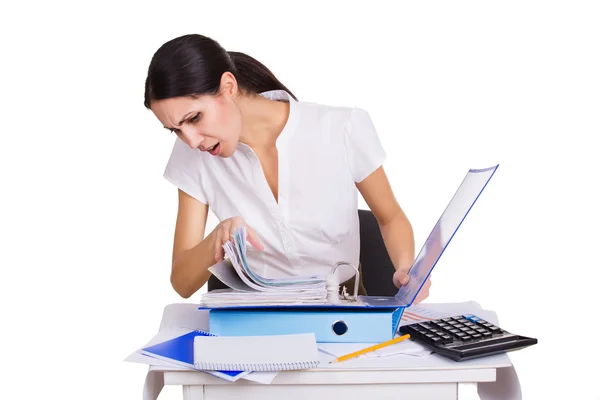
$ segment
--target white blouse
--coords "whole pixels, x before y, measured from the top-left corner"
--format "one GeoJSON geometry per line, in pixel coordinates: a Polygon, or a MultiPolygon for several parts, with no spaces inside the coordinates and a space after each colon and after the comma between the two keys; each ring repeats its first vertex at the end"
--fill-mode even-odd
{"type": "MultiPolygon", "coordinates": [[[[355,183],[363,180],[381,165],[386,155],[368,113],[358,108],[328,106],[306,102],[296,102],[286,91],[268,91],[260,94],[267,98],[290,102],[290,113],[286,124],[276,142],[278,153],[278,203],[274,197],[264,175],[259,159],[249,146],[239,142],[237,149],[231,157],[223,158],[189,147],[177,137],[163,176],[177,187],[199,201],[208,205],[220,221],[239,215],[254,229],[265,248],[261,253],[248,245],[248,263],[253,270],[267,278],[330,272],[337,262],[344,261],[358,266],[360,251],[357,190],[355,183]]],[[[339,280],[344,281],[352,276],[350,268],[340,268],[339,280]]]]}

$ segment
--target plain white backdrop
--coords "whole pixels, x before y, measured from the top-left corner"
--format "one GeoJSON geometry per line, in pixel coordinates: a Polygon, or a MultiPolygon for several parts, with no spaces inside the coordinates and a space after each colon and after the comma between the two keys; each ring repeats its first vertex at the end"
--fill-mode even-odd
{"type": "MultiPolygon", "coordinates": [[[[497,311],[504,329],[540,339],[538,345],[512,354],[526,399],[560,398],[599,399],[598,376],[598,223],[598,135],[600,131],[600,9],[594,1],[472,1],[388,2],[278,1],[108,2],[35,2],[2,5],[0,73],[2,132],[0,136],[0,217],[1,375],[0,398],[139,399],[147,367],[122,361],[156,333],[165,304],[198,301],[198,294],[185,301],[169,285],[171,248],[177,202],[176,189],[161,177],[174,139],[143,105],[144,80],[152,54],[163,42],[187,33],[200,33],[217,39],[227,50],[247,52],[268,66],[301,100],[366,108],[370,112],[389,156],[384,165],[397,197],[412,223],[419,248],[469,168],[501,165],[434,271],[430,302],[478,301],[483,307],[497,311]]],[[[181,399],[180,389],[166,387],[160,399],[181,399]]],[[[475,398],[474,391],[464,390],[462,398],[475,398]]],[[[218,223],[211,214],[209,231],[218,223]]]]}

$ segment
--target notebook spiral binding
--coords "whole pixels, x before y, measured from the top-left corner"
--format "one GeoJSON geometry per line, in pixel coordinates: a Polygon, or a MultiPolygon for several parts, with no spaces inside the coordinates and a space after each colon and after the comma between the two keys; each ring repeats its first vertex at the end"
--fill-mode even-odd
{"type": "Polygon", "coordinates": [[[217,363],[195,363],[195,368],[199,370],[236,371],[270,371],[293,370],[306,369],[318,367],[320,361],[315,361],[311,362],[278,363],[264,364],[247,364],[217,363]]]}

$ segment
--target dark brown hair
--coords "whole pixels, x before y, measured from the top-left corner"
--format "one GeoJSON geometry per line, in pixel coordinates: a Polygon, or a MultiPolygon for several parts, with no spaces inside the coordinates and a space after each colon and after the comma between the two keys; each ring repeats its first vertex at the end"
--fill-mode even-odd
{"type": "Polygon", "coordinates": [[[224,72],[231,72],[235,77],[241,90],[250,93],[259,93],[272,90],[284,90],[297,100],[295,96],[282,84],[266,66],[246,54],[238,52],[228,52],[214,40],[198,34],[189,34],[171,40],[163,44],[155,53],[150,63],[145,85],[144,106],[149,109],[152,101],[176,97],[210,94],[218,94],[221,77],[224,72]]]}

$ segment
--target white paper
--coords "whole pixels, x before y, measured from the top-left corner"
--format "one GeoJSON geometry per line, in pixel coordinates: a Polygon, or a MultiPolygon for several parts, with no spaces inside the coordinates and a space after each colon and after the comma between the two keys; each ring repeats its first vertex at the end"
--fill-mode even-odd
{"type": "Polygon", "coordinates": [[[400,326],[426,321],[434,320],[451,316],[448,312],[441,312],[426,306],[418,305],[413,305],[407,308],[403,312],[402,317],[400,322],[400,326]]]}
{"type": "Polygon", "coordinates": [[[298,276],[276,279],[264,278],[257,273],[248,265],[246,256],[245,227],[241,226],[232,236],[232,240],[227,242],[223,246],[226,256],[225,260],[210,267],[209,271],[230,288],[211,291],[200,296],[200,304],[207,307],[214,307],[232,305],[282,305],[305,304],[324,304],[337,303],[339,299],[338,291],[339,283],[333,274],[329,276],[323,275],[298,276]]]}
{"type": "Polygon", "coordinates": [[[277,375],[279,371],[257,371],[249,374],[242,378],[247,380],[263,384],[268,384],[272,383],[272,382],[277,375]]]}
{"type": "Polygon", "coordinates": [[[432,353],[432,351],[414,340],[409,339],[398,343],[388,346],[382,348],[365,354],[366,356],[371,358],[378,357],[387,357],[399,355],[403,355],[415,357],[424,357],[432,353]]]}
{"type": "Polygon", "coordinates": [[[373,346],[373,343],[318,343],[317,345],[320,351],[328,353],[332,355],[337,358],[338,357],[373,346]]]}

